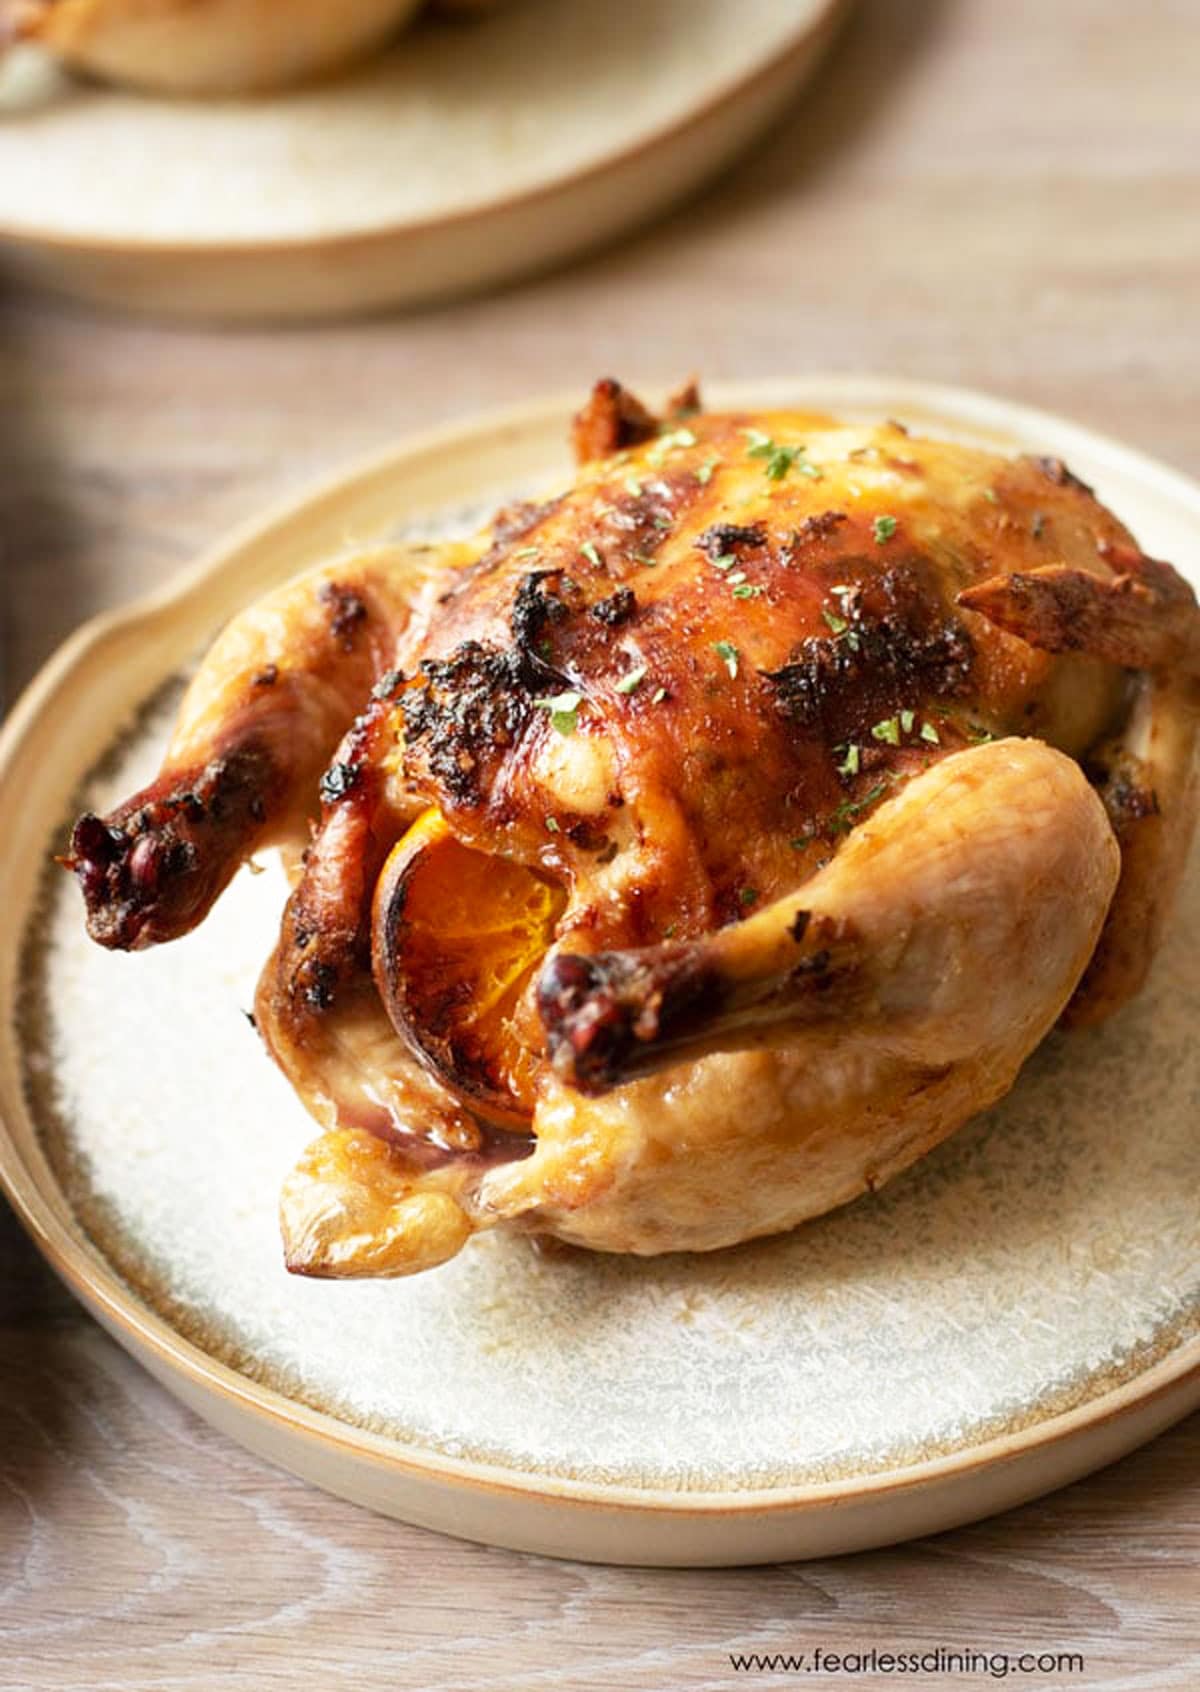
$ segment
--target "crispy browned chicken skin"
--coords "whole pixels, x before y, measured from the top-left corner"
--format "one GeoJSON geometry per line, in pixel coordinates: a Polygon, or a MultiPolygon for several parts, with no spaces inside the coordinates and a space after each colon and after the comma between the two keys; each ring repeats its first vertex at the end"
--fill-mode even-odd
{"type": "Polygon", "coordinates": [[[1169,566],[1145,557],[1122,525],[1056,459],[1015,459],[803,413],[708,415],[687,389],[658,418],[614,382],[604,382],[575,422],[579,475],[561,495],[505,510],[478,541],[348,559],[291,585],[232,624],[203,665],[159,781],[107,818],[80,818],[71,852],[97,940],[125,947],[168,938],[195,925],[249,851],[293,836],[319,790],[321,815],[258,993],[257,1020],[269,1047],[326,1131],[286,1184],[283,1216],[289,1266],[313,1274],[401,1274],[444,1260],[475,1230],[503,1222],[607,1250],[708,1249],[791,1226],[879,1184],[1003,1093],[1053,1022],[1104,1017],[1141,986],[1169,911],[1193,829],[1200,617],[1191,591],[1169,566]]]}

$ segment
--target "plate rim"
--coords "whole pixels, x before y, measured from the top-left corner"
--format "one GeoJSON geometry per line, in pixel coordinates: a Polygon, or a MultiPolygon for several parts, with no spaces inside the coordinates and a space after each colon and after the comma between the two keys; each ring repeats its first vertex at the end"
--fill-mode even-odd
{"type": "Polygon", "coordinates": [[[88,237],[0,217],[0,242],[26,251],[41,250],[103,259],[206,258],[282,258],[318,252],[335,256],[367,246],[399,240],[423,240],[462,229],[488,218],[519,214],[564,194],[587,190],[608,175],[633,167],[649,153],[684,142],[688,136],[708,126],[779,76],[785,78],[793,68],[800,75],[811,54],[818,59],[831,45],[857,0],[811,0],[806,18],[782,35],[779,43],[748,70],[724,80],[678,116],[661,121],[631,141],[612,148],[585,165],[553,176],[522,191],[473,201],[447,213],[411,219],[394,219],[324,234],[208,239],[190,237],[159,238],[139,235],[88,237]]]}
{"type": "MultiPolygon", "coordinates": [[[[47,1164],[45,1174],[63,1206],[59,1216],[5,1120],[0,1120],[0,1186],[42,1256],[88,1309],[138,1360],[152,1355],[166,1386],[178,1375],[206,1400],[215,1399],[246,1413],[257,1426],[418,1481],[529,1503],[602,1508],[634,1516],[683,1519],[776,1517],[882,1501],[942,1482],[976,1476],[1143,1413],[1173,1392],[1179,1417],[1200,1402],[1200,1335],[1195,1335],[1114,1387],[1017,1430],[995,1435],[938,1456],[828,1481],[697,1491],[583,1479],[443,1454],[393,1435],[380,1434],[294,1399],[221,1361],[181,1333],[131,1288],[85,1232],[47,1164]]],[[[89,619],[60,645],[20,694],[0,729],[0,797],[27,738],[75,671],[111,639],[168,616],[219,574],[236,571],[239,553],[311,515],[333,496],[368,487],[421,457],[489,434],[532,435],[568,418],[578,399],[554,395],[470,415],[406,437],[273,504],[148,595],[89,619]]],[[[808,390],[838,397],[820,404],[880,410],[879,393],[888,393],[887,408],[919,407],[967,428],[1046,437],[1049,445],[1080,446],[1092,457],[1112,460],[1193,510],[1200,524],[1200,483],[1145,453],[1051,412],[976,390],[888,375],[819,374],[707,385],[716,407],[794,403],[808,390]]]]}

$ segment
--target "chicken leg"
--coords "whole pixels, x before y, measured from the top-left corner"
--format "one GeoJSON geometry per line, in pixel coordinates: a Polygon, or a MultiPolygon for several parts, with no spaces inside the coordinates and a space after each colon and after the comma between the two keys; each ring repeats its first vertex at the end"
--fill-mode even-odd
{"type": "Polygon", "coordinates": [[[544,969],[538,997],[555,1070],[576,1087],[595,1093],[771,1025],[832,1025],[952,1063],[1044,1015],[1047,996],[1062,1005],[1088,959],[1115,884],[1120,855],[1100,804],[1073,762],[1035,742],[1004,741],[962,752],[939,763],[853,832],[837,856],[797,894],[697,942],[591,956],[557,954],[544,969]],[[985,985],[1022,955],[1040,960],[1036,979],[1021,982],[1011,997],[985,985]]]}

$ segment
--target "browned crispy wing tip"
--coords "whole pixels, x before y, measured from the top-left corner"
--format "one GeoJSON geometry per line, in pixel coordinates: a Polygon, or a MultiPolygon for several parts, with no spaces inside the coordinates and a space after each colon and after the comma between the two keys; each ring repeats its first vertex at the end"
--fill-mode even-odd
{"type": "Polygon", "coordinates": [[[572,441],[577,462],[585,464],[653,439],[665,423],[679,421],[700,411],[702,403],[697,379],[689,378],[668,400],[661,417],[657,416],[615,378],[603,378],[596,382],[586,404],[572,421],[572,441]]]}
{"type": "Polygon", "coordinates": [[[1041,650],[1054,653],[1077,651],[1127,668],[1156,670],[1183,662],[1195,666],[1200,659],[1200,616],[1191,586],[1169,565],[1146,557],[1129,548],[1110,548],[1109,559],[1117,572],[1110,577],[1056,563],[990,577],[959,592],[956,602],[1041,650]]]}

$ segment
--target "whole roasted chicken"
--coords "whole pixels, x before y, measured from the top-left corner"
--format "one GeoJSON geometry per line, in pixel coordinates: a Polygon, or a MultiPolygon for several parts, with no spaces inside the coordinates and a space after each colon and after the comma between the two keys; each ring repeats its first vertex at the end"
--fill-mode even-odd
{"type": "Polygon", "coordinates": [[[1093,1022],[1115,1011],[1143,982],[1168,915],[1194,827],[1200,619],[1192,592],[1169,565],[1151,559],[1058,459],[1015,459],[801,412],[707,414],[687,389],[658,418],[613,381],[600,383],[574,425],[579,474],[561,494],[501,510],[488,533],[464,543],[390,547],[333,562],[252,606],[220,635],[190,688],[160,777],[110,815],[79,818],[67,860],[81,882],[94,938],[128,949],[176,938],[200,922],[242,861],[266,845],[308,840],[255,1008],[263,1040],[323,1129],[284,1186],[282,1217],[288,1267],[312,1275],[400,1275],[445,1261],[475,1232],[498,1224],[614,1252],[706,1250],[791,1227],[880,1185],[1009,1089],[1025,1059],[1056,1021],[1093,1022]]]}

